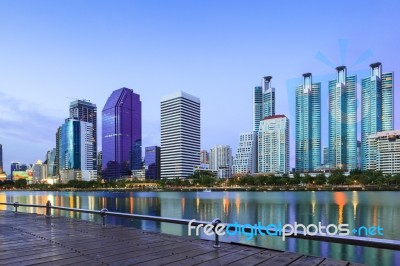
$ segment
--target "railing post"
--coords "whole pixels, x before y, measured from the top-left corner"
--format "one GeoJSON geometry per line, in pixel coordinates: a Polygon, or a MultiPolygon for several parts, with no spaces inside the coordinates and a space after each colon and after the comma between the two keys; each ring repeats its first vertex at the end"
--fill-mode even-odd
{"type": "Polygon", "coordinates": [[[213,247],[216,248],[220,248],[220,245],[219,236],[216,230],[216,226],[220,223],[221,223],[221,220],[219,218],[215,218],[212,222],[214,234],[215,234],[215,242],[213,247]]]}
{"type": "Polygon", "coordinates": [[[102,218],[103,222],[103,226],[105,226],[105,219],[107,215],[108,209],[104,208],[100,210],[100,214],[102,218]]]}
{"type": "Polygon", "coordinates": [[[15,209],[15,214],[19,213],[18,212],[19,202],[14,202],[13,205],[15,209]]]}
{"type": "Polygon", "coordinates": [[[49,217],[51,216],[51,203],[49,199],[46,204],[46,216],[49,217]]]}

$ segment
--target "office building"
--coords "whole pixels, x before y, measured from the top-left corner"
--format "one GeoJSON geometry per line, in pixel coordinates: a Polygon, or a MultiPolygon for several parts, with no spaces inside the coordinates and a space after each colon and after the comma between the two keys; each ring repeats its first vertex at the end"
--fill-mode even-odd
{"type": "Polygon", "coordinates": [[[329,81],[329,155],[330,167],[347,170],[357,169],[357,85],[357,76],[347,76],[347,70],[345,66],[336,67],[337,73],[336,79],[329,81]]]}
{"type": "Polygon", "coordinates": [[[227,178],[231,177],[232,173],[232,151],[229,145],[216,145],[211,149],[210,154],[210,169],[213,170],[217,171],[218,175],[217,173],[218,178],[227,178]]]}
{"type": "Polygon", "coordinates": [[[246,133],[241,133],[239,137],[239,144],[237,150],[236,155],[233,161],[233,174],[240,174],[238,175],[247,174],[253,174],[257,172],[257,132],[248,132],[246,133]]]}
{"type": "Polygon", "coordinates": [[[51,149],[53,150],[47,152],[46,160],[47,168],[47,173],[48,177],[55,177],[56,175],[56,148],[51,149]]]}
{"type": "Polygon", "coordinates": [[[394,76],[393,72],[386,73],[382,73],[382,63],[374,63],[370,65],[370,76],[366,78],[362,79],[361,96],[361,112],[362,116],[361,121],[361,165],[363,170],[367,169],[369,164],[367,157],[367,154],[374,153],[373,151],[369,151],[368,142],[368,137],[382,131],[389,131],[393,130],[393,122],[394,124],[393,112],[394,108],[393,103],[393,95],[394,76]]]}
{"type": "Polygon", "coordinates": [[[15,171],[20,171],[20,162],[13,161],[12,163],[11,161],[10,174],[9,176],[12,178],[14,170],[15,171]]]}
{"type": "Polygon", "coordinates": [[[203,164],[209,164],[210,156],[209,152],[208,152],[205,150],[201,150],[200,153],[200,163],[203,164]]]}
{"type": "Polygon", "coordinates": [[[92,161],[93,151],[92,124],[90,123],[69,118],[65,120],[65,123],[61,126],[60,133],[60,142],[59,163],[60,161],[59,170],[81,170],[96,171],[93,167],[93,159],[92,161]]]}
{"type": "Polygon", "coordinates": [[[102,177],[106,180],[113,180],[130,176],[131,170],[138,170],[142,169],[142,146],[141,129],[142,125],[141,120],[141,106],[140,95],[133,92],[133,90],[126,88],[122,88],[112,92],[105,105],[102,111],[102,177]]]}
{"type": "Polygon", "coordinates": [[[159,180],[160,178],[160,147],[156,146],[145,147],[145,177],[146,179],[155,180],[159,180]]]}
{"type": "Polygon", "coordinates": [[[365,162],[365,166],[366,170],[372,170],[381,171],[385,174],[396,174],[400,173],[400,130],[395,130],[393,131],[385,131],[379,132],[375,134],[369,135],[367,139],[368,151],[366,155],[365,162]]]}
{"type": "Polygon", "coordinates": [[[262,86],[258,86],[254,87],[253,96],[253,129],[256,133],[258,130],[260,121],[262,121],[265,117],[275,115],[275,88],[272,88],[271,83],[272,76],[267,76],[262,79],[262,86]]]}
{"type": "Polygon", "coordinates": [[[290,168],[289,161],[289,119],[284,115],[275,115],[264,118],[260,123],[258,134],[258,172],[261,173],[280,173],[278,174],[288,173],[290,168]]]}
{"type": "Polygon", "coordinates": [[[312,77],[311,73],[305,73],[303,76],[303,84],[296,87],[296,130],[295,128],[296,136],[295,140],[296,142],[296,149],[295,153],[296,157],[296,172],[312,172],[320,166],[321,162],[321,83],[312,83],[312,77]]]}
{"type": "Polygon", "coordinates": [[[102,177],[102,151],[99,151],[97,155],[97,173],[98,177],[102,177]]]}
{"type": "Polygon", "coordinates": [[[77,100],[70,103],[70,118],[81,121],[88,122],[92,124],[92,132],[91,130],[92,135],[93,149],[93,154],[91,158],[93,162],[93,170],[97,170],[97,113],[97,109],[96,105],[86,100],[77,100]]]}
{"type": "Polygon", "coordinates": [[[184,92],[177,92],[161,98],[161,178],[185,178],[193,174],[194,167],[200,164],[200,99],[184,92]]]}
{"type": "Polygon", "coordinates": [[[47,179],[48,174],[47,171],[48,170],[47,165],[42,162],[41,160],[37,160],[37,162],[33,165],[32,170],[32,182],[35,183],[41,183],[46,179],[47,179]]]}

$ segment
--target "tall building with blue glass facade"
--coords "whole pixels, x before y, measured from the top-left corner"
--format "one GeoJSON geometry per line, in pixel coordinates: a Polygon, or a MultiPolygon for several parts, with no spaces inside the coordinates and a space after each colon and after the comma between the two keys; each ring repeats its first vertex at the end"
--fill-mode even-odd
{"type": "Polygon", "coordinates": [[[160,179],[160,147],[156,146],[145,147],[145,178],[148,179],[152,180],[156,180],[160,179]]]}
{"type": "Polygon", "coordinates": [[[378,62],[370,65],[370,76],[362,80],[361,95],[362,93],[361,112],[362,116],[361,123],[361,165],[363,170],[367,170],[367,165],[371,164],[370,160],[375,160],[373,157],[369,158],[368,154],[374,154],[370,150],[368,143],[368,137],[379,132],[393,130],[394,118],[393,112],[394,108],[393,99],[394,93],[393,95],[394,76],[393,72],[382,73],[382,64],[378,62]]]}
{"type": "Polygon", "coordinates": [[[91,123],[77,120],[69,118],[65,120],[65,123],[61,127],[60,132],[59,169],[62,170],[97,170],[93,168],[93,162],[92,158],[93,154],[93,150],[92,129],[93,125],[91,123]]]}
{"type": "Polygon", "coordinates": [[[257,132],[259,128],[260,121],[261,121],[266,117],[270,116],[275,115],[275,88],[272,88],[271,83],[272,76],[267,76],[262,79],[262,86],[258,86],[254,87],[253,96],[253,130],[257,132]]]}
{"type": "Polygon", "coordinates": [[[295,151],[296,158],[296,171],[301,172],[309,172],[313,171],[320,166],[321,162],[321,83],[312,83],[312,77],[311,73],[305,73],[303,76],[303,84],[296,87],[296,153],[295,151]]]}
{"type": "Polygon", "coordinates": [[[336,67],[337,72],[337,76],[335,80],[329,81],[329,163],[330,167],[348,170],[357,169],[357,85],[357,76],[347,76],[347,70],[345,66],[336,67]]]}
{"type": "Polygon", "coordinates": [[[138,170],[142,169],[142,144],[141,129],[142,125],[141,120],[141,106],[140,95],[133,92],[133,90],[126,88],[122,88],[112,92],[105,105],[102,111],[102,175],[103,179],[109,180],[122,178],[130,175],[131,170],[138,170]]]}

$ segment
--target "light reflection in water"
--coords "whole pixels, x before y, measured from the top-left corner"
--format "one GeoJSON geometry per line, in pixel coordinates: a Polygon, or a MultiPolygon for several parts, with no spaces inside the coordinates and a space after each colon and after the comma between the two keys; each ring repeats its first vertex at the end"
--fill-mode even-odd
{"type": "MultiPolygon", "coordinates": [[[[125,193],[89,192],[0,192],[0,201],[28,203],[33,204],[45,204],[49,199],[53,205],[75,207],[99,210],[106,207],[111,211],[127,212],[140,214],[210,221],[216,217],[222,218],[223,222],[234,222],[254,224],[259,221],[264,225],[277,222],[288,223],[296,222],[305,224],[316,223],[320,220],[323,224],[332,223],[348,223],[352,226],[366,226],[379,225],[384,228],[384,238],[391,239],[400,239],[400,233],[394,221],[400,220],[400,202],[393,200],[398,197],[398,192],[269,192],[214,192],[210,193],[182,192],[135,192],[125,193]]],[[[239,241],[244,243],[320,256],[325,256],[337,259],[342,259],[371,264],[400,265],[400,252],[327,243],[323,242],[290,239],[284,242],[278,237],[258,236],[248,241],[241,235],[224,241],[239,241]]],[[[187,227],[178,225],[112,217],[107,217],[107,223],[122,224],[149,230],[172,234],[187,235],[187,227]]],[[[63,211],[53,210],[53,214],[64,215],[101,222],[101,218],[96,215],[76,214],[63,211]]],[[[44,209],[30,209],[21,207],[21,211],[31,211],[44,213],[44,209]]],[[[0,205],[0,210],[13,208],[0,205]]]]}
{"type": "Polygon", "coordinates": [[[352,197],[353,211],[353,218],[355,222],[357,218],[357,207],[359,202],[358,197],[358,193],[357,191],[353,191],[352,193],[352,197]]]}
{"type": "Polygon", "coordinates": [[[342,224],[343,222],[343,211],[344,207],[346,204],[346,195],[342,192],[334,192],[334,198],[335,202],[338,206],[338,224],[342,224]]]}

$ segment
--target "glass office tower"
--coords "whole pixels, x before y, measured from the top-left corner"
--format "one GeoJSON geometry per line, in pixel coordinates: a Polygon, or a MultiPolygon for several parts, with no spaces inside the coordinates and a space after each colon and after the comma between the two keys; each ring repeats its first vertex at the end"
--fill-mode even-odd
{"type": "Polygon", "coordinates": [[[312,77],[311,73],[305,73],[303,76],[303,84],[296,87],[296,165],[296,171],[301,172],[309,172],[313,171],[320,166],[321,162],[321,83],[312,83],[312,77]]]}
{"type": "Polygon", "coordinates": [[[262,121],[266,117],[270,116],[275,115],[275,88],[271,88],[271,82],[272,76],[267,76],[262,79],[262,86],[254,87],[253,96],[253,130],[257,132],[259,128],[260,121],[262,121]]]}
{"type": "Polygon", "coordinates": [[[133,90],[126,88],[122,88],[112,92],[105,105],[102,111],[102,171],[103,179],[110,180],[130,176],[131,170],[140,170],[142,167],[142,160],[141,151],[142,147],[141,130],[141,106],[140,95],[133,92],[133,90]]]}
{"type": "Polygon", "coordinates": [[[329,161],[330,167],[348,170],[357,169],[357,89],[356,85],[357,81],[357,76],[347,76],[347,70],[345,66],[340,66],[336,68],[337,72],[337,79],[329,81],[329,161]]]}
{"type": "Polygon", "coordinates": [[[393,130],[393,125],[394,121],[393,116],[393,92],[394,76],[393,72],[386,73],[382,73],[382,64],[378,62],[370,65],[370,77],[362,79],[362,86],[361,90],[362,96],[361,111],[362,115],[361,126],[361,165],[363,170],[366,170],[368,165],[370,164],[369,160],[374,160],[374,158],[369,158],[367,154],[372,154],[369,150],[370,148],[367,141],[369,136],[382,131],[388,131],[393,130]]]}
{"type": "Polygon", "coordinates": [[[152,180],[156,180],[160,179],[160,147],[156,146],[145,147],[145,178],[148,179],[152,180]]]}

